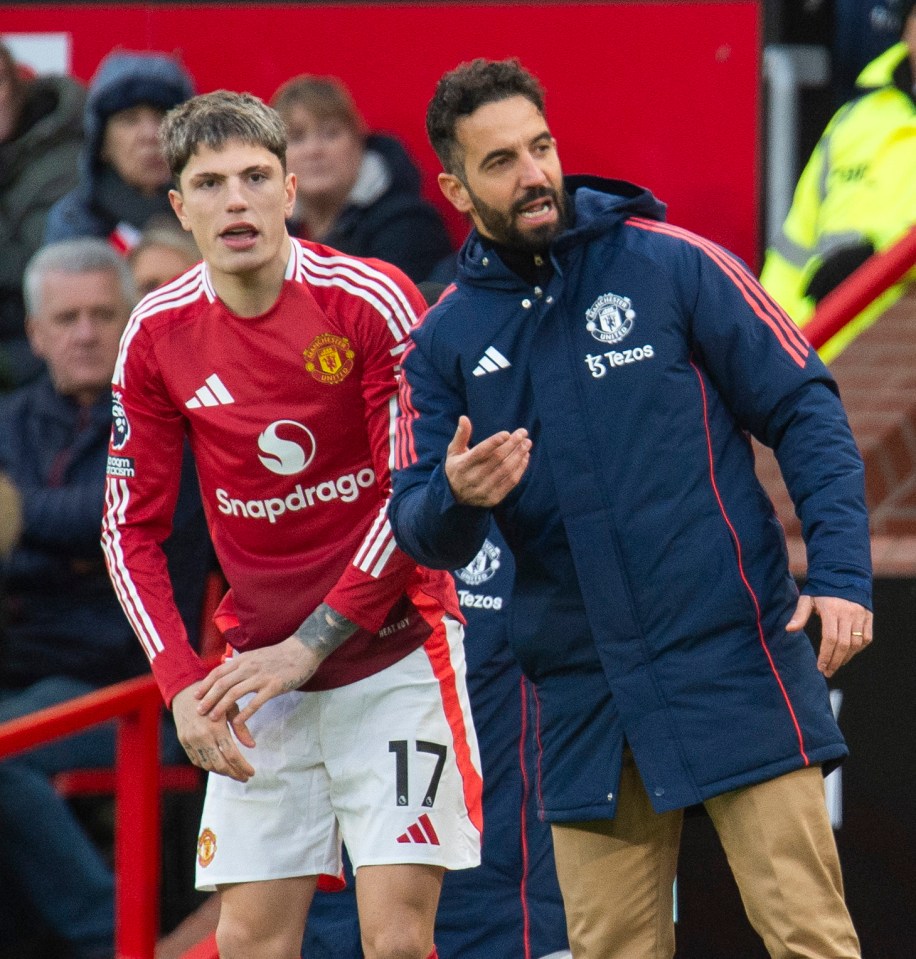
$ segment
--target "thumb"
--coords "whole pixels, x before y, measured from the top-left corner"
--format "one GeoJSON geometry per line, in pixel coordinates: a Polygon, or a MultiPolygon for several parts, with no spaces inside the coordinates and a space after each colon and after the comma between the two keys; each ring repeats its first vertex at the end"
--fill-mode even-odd
{"type": "Polygon", "coordinates": [[[457,428],[453,438],[448,447],[447,452],[448,455],[459,455],[468,451],[469,447],[469,443],[472,433],[472,424],[467,416],[460,415],[457,428]]]}
{"type": "Polygon", "coordinates": [[[232,728],[236,736],[240,743],[249,748],[254,748],[255,741],[240,713],[239,709],[237,705],[233,705],[230,711],[229,719],[232,728]]]}
{"type": "Polygon", "coordinates": [[[786,631],[798,631],[802,629],[810,617],[814,607],[813,598],[807,595],[801,595],[793,615],[786,627],[786,631]]]}

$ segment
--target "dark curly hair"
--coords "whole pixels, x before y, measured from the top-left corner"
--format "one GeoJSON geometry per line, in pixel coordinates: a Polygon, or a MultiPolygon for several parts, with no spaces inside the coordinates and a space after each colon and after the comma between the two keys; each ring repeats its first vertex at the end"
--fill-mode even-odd
{"type": "Polygon", "coordinates": [[[455,129],[458,120],[471,114],[483,105],[517,96],[526,97],[543,115],[544,111],[545,92],[540,82],[522,66],[517,58],[495,61],[479,58],[462,64],[443,75],[429,104],[426,116],[427,133],[431,144],[446,172],[463,178],[463,158],[456,136],[455,129]]]}

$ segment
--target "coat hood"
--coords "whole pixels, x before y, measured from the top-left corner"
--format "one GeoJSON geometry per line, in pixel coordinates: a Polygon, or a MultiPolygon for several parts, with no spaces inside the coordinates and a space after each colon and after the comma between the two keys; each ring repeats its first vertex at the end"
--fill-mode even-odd
{"type": "Polygon", "coordinates": [[[84,127],[86,136],[83,158],[83,176],[92,179],[101,165],[100,154],[106,121],[116,112],[142,104],[148,104],[168,110],[194,95],[193,83],[188,73],[176,59],[167,54],[123,51],[115,51],[102,60],[90,84],[85,109],[84,127]]]}
{"type": "Polygon", "coordinates": [[[357,180],[347,200],[348,205],[360,208],[369,208],[383,197],[393,195],[416,197],[420,196],[421,180],[420,171],[399,140],[387,134],[374,133],[367,136],[364,156],[357,180]]]}
{"type": "MultiPolygon", "coordinates": [[[[572,175],[564,178],[564,186],[572,201],[574,223],[552,242],[550,249],[552,256],[561,255],[567,250],[598,235],[607,233],[629,217],[636,216],[661,221],[665,220],[666,206],[647,189],[626,181],[590,175],[572,175]]],[[[478,282],[485,280],[490,283],[497,279],[492,270],[488,270],[484,252],[485,248],[476,229],[473,229],[459,252],[458,273],[478,282]]],[[[518,284],[518,278],[506,268],[500,278],[514,285],[518,284]]]]}

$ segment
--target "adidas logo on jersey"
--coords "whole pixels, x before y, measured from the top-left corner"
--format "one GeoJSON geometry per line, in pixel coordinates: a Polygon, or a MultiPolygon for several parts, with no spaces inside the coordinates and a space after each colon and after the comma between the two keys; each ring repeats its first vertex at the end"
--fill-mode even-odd
{"type": "Polygon", "coordinates": [[[408,844],[423,844],[440,845],[440,841],[436,832],[427,814],[423,813],[416,822],[409,827],[402,835],[397,838],[397,843],[408,844]]]}
{"type": "Polygon", "coordinates": [[[473,371],[473,375],[478,377],[504,369],[509,368],[511,364],[495,347],[489,346],[473,371]]]}
{"type": "Polygon", "coordinates": [[[185,404],[188,409],[195,409],[203,407],[211,407],[231,404],[235,402],[234,398],[215,373],[205,379],[205,384],[196,390],[195,395],[188,400],[185,404]]]}

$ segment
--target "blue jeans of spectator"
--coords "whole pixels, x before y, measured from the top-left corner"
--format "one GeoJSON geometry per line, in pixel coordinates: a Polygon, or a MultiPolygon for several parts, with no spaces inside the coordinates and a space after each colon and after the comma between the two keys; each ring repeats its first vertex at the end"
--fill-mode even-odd
{"type": "MultiPolygon", "coordinates": [[[[112,954],[114,933],[114,877],[104,859],[73,813],[67,801],[57,794],[50,780],[56,773],[74,768],[111,767],[114,763],[115,727],[112,722],[11,757],[0,764],[0,871],[18,886],[37,916],[58,936],[67,941],[80,959],[112,954]]],[[[63,675],[45,679],[23,689],[0,689],[0,722],[15,718],[96,690],[93,685],[63,675]]],[[[173,733],[163,750],[171,761],[178,747],[173,733]]]]}

